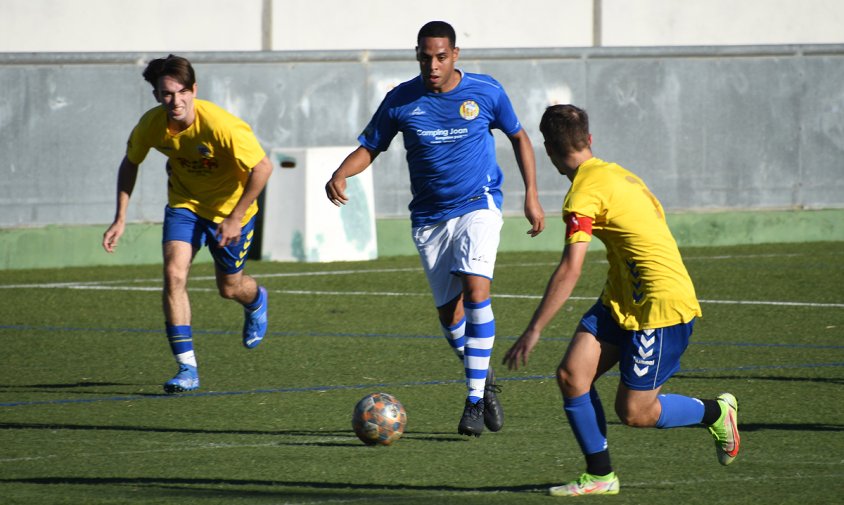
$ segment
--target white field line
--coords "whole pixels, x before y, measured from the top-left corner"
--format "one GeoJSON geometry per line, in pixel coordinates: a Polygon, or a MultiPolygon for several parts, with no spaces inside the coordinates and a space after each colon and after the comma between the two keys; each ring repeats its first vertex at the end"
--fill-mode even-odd
{"type": "MultiPolygon", "coordinates": [[[[271,293],[278,294],[312,296],[363,296],[396,297],[408,296],[421,297],[431,297],[430,293],[395,292],[373,291],[339,291],[317,290],[279,290],[269,289],[271,293]]],[[[707,304],[804,307],[823,308],[844,308],[844,303],[828,303],[749,300],[722,300],[700,299],[699,303],[707,304]]],[[[69,283],[62,283],[61,285],[45,284],[35,284],[18,287],[35,288],[63,288],[67,289],[88,290],[126,291],[157,292],[161,290],[161,286],[107,286],[85,283],[76,285],[69,283]]],[[[501,294],[493,294],[491,298],[537,300],[541,299],[543,295],[501,294]]],[[[191,288],[190,292],[216,292],[216,288],[191,288]]],[[[568,300],[595,300],[598,296],[581,297],[572,295],[568,300]]]]}
{"type": "MultiPolygon", "coordinates": [[[[430,293],[370,291],[340,291],[318,290],[284,290],[270,289],[270,293],[279,294],[309,296],[362,296],[395,297],[409,296],[418,297],[431,297],[430,293]]],[[[844,303],[830,303],[748,300],[723,300],[699,299],[699,303],[706,304],[768,306],[828,308],[844,308],[844,303]]],[[[61,285],[45,284],[35,284],[16,287],[29,289],[38,288],[59,288],[81,290],[128,291],[145,292],[160,292],[162,288],[158,286],[120,286],[114,285],[108,286],[85,283],[76,285],[69,283],[62,283],[61,285]]],[[[543,295],[505,294],[492,294],[492,298],[503,299],[513,299],[540,300],[543,295]]],[[[217,292],[216,288],[190,288],[190,292],[217,292]]],[[[568,300],[579,301],[596,299],[597,295],[588,297],[572,296],[568,300]]]]}
{"type": "MultiPolygon", "coordinates": [[[[54,289],[58,288],[88,290],[138,291],[157,292],[161,290],[161,278],[102,281],[22,284],[8,285],[0,285],[0,289],[54,289]],[[141,284],[154,282],[154,286],[122,286],[119,284],[141,284]]],[[[357,275],[371,273],[391,273],[422,272],[421,267],[407,267],[405,268],[359,269],[350,269],[309,272],[295,272],[268,274],[250,274],[255,278],[272,278],[343,275],[357,275]]],[[[270,290],[274,293],[281,294],[312,296],[341,296],[345,295],[390,297],[409,296],[422,296],[429,297],[431,293],[352,291],[288,290],[270,290]]],[[[708,304],[808,307],[819,308],[844,308],[844,303],[826,303],[750,300],[718,300],[700,299],[700,303],[708,304]]],[[[694,256],[683,258],[687,261],[716,261],[732,259],[749,259],[779,257],[797,257],[807,255],[800,253],[792,254],[758,254],[736,255],[694,256]]],[[[544,266],[554,267],[557,263],[547,262],[536,263],[500,264],[496,269],[544,266]]],[[[492,298],[540,300],[542,295],[526,295],[493,293],[492,298]]],[[[193,292],[215,292],[214,288],[189,288],[193,292]]],[[[214,276],[198,276],[191,279],[196,281],[205,280],[214,280],[214,276]]],[[[571,300],[595,300],[596,296],[589,297],[570,297],[571,300]]],[[[607,260],[599,260],[601,264],[607,260]]]]}
{"type": "MultiPolygon", "coordinates": [[[[362,269],[350,269],[308,272],[294,272],[267,274],[249,274],[255,278],[273,278],[319,276],[348,275],[354,275],[370,273],[398,273],[415,272],[422,273],[421,267],[405,267],[403,268],[362,269]]],[[[79,289],[88,286],[100,286],[133,283],[160,283],[161,278],[151,278],[147,279],[138,279],[99,281],[50,283],[0,285],[0,289],[39,288],[74,288],[79,289]]],[[[803,253],[794,253],[792,254],[763,254],[700,256],[683,257],[684,261],[704,261],[709,260],[716,261],[732,259],[749,259],[777,257],[798,257],[808,255],[803,253]]],[[[520,263],[500,264],[496,265],[496,269],[544,266],[554,267],[559,263],[553,262],[535,262],[533,263],[520,263]]],[[[214,276],[198,276],[190,278],[194,280],[214,280],[214,276]]],[[[604,264],[608,263],[604,258],[592,262],[604,264]]]]}

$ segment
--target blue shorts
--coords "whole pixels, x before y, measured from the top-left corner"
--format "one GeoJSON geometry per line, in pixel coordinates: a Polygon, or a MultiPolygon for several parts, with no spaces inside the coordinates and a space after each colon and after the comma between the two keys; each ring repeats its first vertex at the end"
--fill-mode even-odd
{"type": "Polygon", "coordinates": [[[256,217],[252,218],[241,230],[241,237],[239,241],[224,247],[220,247],[215,234],[218,224],[200,217],[190,210],[182,208],[172,208],[168,205],[165,209],[162,244],[169,241],[178,241],[190,243],[195,251],[207,244],[218,268],[226,274],[233,274],[242,270],[245,266],[248,254],[252,244],[256,217]]]}
{"type": "Polygon", "coordinates": [[[635,331],[622,329],[599,299],[580,321],[580,325],[603,342],[616,346],[620,349],[619,368],[622,382],[629,388],[635,390],[653,390],[665,383],[680,367],[680,359],[688,345],[694,324],[694,320],[668,327],[635,331]]]}

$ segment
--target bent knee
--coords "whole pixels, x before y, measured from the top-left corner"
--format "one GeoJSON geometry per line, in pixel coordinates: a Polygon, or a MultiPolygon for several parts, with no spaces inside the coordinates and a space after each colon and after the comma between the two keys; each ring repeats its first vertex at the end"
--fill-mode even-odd
{"type": "Polygon", "coordinates": [[[590,390],[592,384],[590,378],[580,378],[562,365],[557,370],[556,375],[559,388],[565,397],[572,397],[579,396],[590,390]]]}
{"type": "Polygon", "coordinates": [[[218,292],[221,297],[225,299],[233,299],[236,297],[237,291],[236,287],[231,285],[223,285],[218,287],[218,292]]]}
{"type": "Polygon", "coordinates": [[[616,413],[620,420],[624,425],[636,428],[644,428],[656,426],[659,416],[659,412],[651,408],[642,408],[635,406],[616,406],[616,413]]]}
{"type": "Polygon", "coordinates": [[[619,418],[623,424],[630,427],[639,428],[652,427],[656,425],[656,420],[651,420],[648,416],[643,416],[627,415],[623,416],[619,415],[619,418]]]}

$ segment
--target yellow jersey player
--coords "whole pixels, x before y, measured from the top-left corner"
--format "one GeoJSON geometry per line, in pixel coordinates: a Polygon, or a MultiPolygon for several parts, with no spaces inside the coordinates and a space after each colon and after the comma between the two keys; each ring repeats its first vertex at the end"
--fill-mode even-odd
{"type": "Polygon", "coordinates": [[[136,181],[138,169],[151,148],[167,156],[168,188],[168,203],[165,209],[163,227],[164,288],[163,299],[166,334],[179,368],[175,377],[163,385],[166,393],[196,390],[200,386],[192,339],[191,312],[187,288],[189,269],[196,253],[204,244],[208,246],[215,263],[215,271],[219,295],[244,305],[243,345],[251,350],[261,342],[267,331],[267,290],[243,272],[249,250],[254,241],[257,199],[271,175],[272,166],[248,124],[210,102],[196,99],[197,87],[194,69],[187,59],[170,55],[149,62],[142,76],[153,86],[153,95],[160,104],[144,114],[130,135],[125,156],[119,168],[116,212],[113,222],[104,234],[102,245],[107,252],[113,253],[124,231],[128,204],[136,181]]]}
{"type": "Polygon", "coordinates": [[[667,428],[695,425],[707,426],[713,437],[719,462],[727,466],[738,454],[740,441],[737,423],[737,400],[727,392],[711,400],[661,393],[662,385],[679,369],[695,320],[702,315],[692,283],[666,222],[662,206],[640,178],[618,165],[593,157],[587,112],[570,104],[547,107],[540,124],[547,154],[558,171],[572,182],[562,207],[567,236],[561,262],[552,275],[542,299],[525,331],[503,357],[510,370],[525,365],[543,330],[569,298],[579,278],[589,244],[594,234],[605,244],[609,266],[607,280],[598,301],[582,317],[557,372],[565,413],[586,461],[586,471],[577,480],[549,489],[551,495],[618,494],[620,485],[610,461],[606,435],[606,419],[594,382],[618,363],[621,376],[615,401],[616,414],[626,426],[667,428]]]}

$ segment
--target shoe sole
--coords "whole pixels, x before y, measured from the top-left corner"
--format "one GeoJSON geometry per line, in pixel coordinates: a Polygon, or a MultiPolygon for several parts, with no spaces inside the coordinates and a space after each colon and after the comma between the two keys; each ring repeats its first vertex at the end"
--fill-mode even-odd
{"type": "Polygon", "coordinates": [[[581,493],[569,493],[565,486],[560,486],[558,487],[553,487],[548,490],[548,494],[551,496],[561,497],[566,496],[574,496],[597,495],[616,495],[620,493],[618,487],[613,488],[605,491],[597,491],[581,493]]]}
{"type": "Polygon", "coordinates": [[[181,386],[175,385],[165,385],[163,388],[165,393],[170,394],[186,392],[195,391],[200,388],[198,386],[191,388],[186,388],[181,386]]]}
{"type": "Polygon", "coordinates": [[[479,431],[475,431],[470,428],[468,428],[458,427],[458,434],[468,436],[473,436],[477,438],[481,436],[483,430],[479,431]]]}

